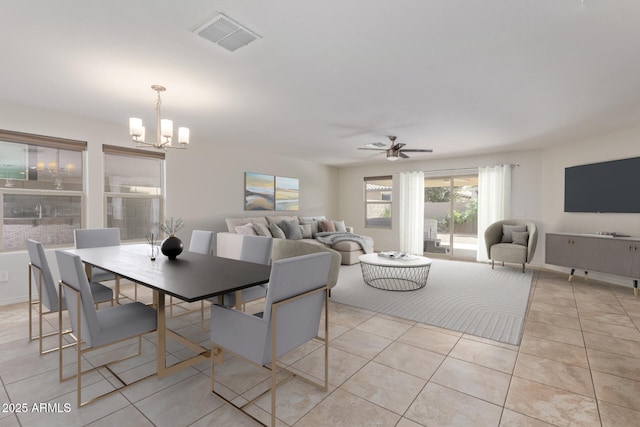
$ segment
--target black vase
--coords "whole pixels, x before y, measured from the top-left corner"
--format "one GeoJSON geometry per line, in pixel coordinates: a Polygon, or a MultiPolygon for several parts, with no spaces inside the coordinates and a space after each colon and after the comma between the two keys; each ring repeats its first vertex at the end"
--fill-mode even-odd
{"type": "Polygon", "coordinates": [[[175,259],[182,252],[184,247],[183,242],[179,238],[174,235],[171,235],[165,239],[162,243],[161,248],[162,253],[170,259],[175,259]]]}

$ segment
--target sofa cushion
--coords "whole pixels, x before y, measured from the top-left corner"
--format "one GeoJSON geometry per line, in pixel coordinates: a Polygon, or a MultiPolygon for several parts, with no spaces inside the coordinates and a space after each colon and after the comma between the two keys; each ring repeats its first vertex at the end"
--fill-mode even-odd
{"type": "Polygon", "coordinates": [[[326,220],[326,216],[322,215],[318,216],[300,216],[299,218],[300,222],[306,221],[304,222],[317,221],[326,220]]]}
{"type": "Polygon", "coordinates": [[[273,238],[286,239],[286,236],[282,229],[276,224],[270,224],[268,227],[273,237],[273,238]]]}
{"type": "Polygon", "coordinates": [[[287,239],[294,240],[300,240],[303,238],[301,230],[297,218],[294,220],[287,220],[279,222],[279,227],[281,228],[285,235],[287,239]]]}
{"type": "Polygon", "coordinates": [[[362,247],[356,242],[352,241],[342,241],[335,243],[332,247],[332,249],[337,250],[343,252],[362,251],[362,247]]]}
{"type": "Polygon", "coordinates": [[[258,234],[255,231],[252,223],[246,223],[248,224],[240,225],[235,227],[235,231],[237,234],[250,235],[254,235],[258,234]]]}
{"type": "Polygon", "coordinates": [[[296,221],[296,223],[300,223],[297,216],[288,216],[280,215],[278,216],[267,216],[265,217],[268,224],[279,224],[283,221],[296,221]]]}
{"type": "Polygon", "coordinates": [[[225,221],[229,232],[235,233],[235,227],[249,223],[269,225],[264,217],[247,217],[245,218],[226,218],[225,221]]]}
{"type": "Polygon", "coordinates": [[[501,241],[503,243],[512,243],[513,241],[512,234],[514,231],[517,232],[523,232],[527,231],[527,229],[526,225],[522,224],[523,225],[510,225],[504,224],[502,225],[503,233],[501,241]]]}

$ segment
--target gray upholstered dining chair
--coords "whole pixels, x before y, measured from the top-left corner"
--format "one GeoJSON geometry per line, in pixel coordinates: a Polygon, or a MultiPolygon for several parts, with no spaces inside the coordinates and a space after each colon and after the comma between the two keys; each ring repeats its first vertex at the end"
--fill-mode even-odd
{"type": "Polygon", "coordinates": [[[327,252],[332,254],[332,264],[327,285],[329,289],[329,297],[331,297],[331,289],[337,284],[342,260],[342,255],[337,251],[323,245],[311,244],[300,240],[278,239],[273,239],[273,244],[271,256],[272,261],[306,254],[322,252],[327,252]]]}
{"type": "MultiPolygon", "coordinates": [[[[116,392],[133,383],[127,384],[110,369],[111,373],[122,386],[84,402],[82,400],[82,375],[109,365],[109,364],[139,355],[142,349],[142,335],[156,331],[157,327],[157,315],[156,310],[140,302],[135,302],[97,310],[90,290],[90,286],[80,257],[62,250],[56,250],[56,256],[61,275],[60,290],[66,299],[71,325],[76,351],[76,360],[77,370],[75,375],[63,377],[63,352],[59,351],[59,369],[61,382],[73,378],[77,378],[77,403],[79,407],[116,392]],[[82,370],[82,355],[90,351],[127,340],[133,338],[138,338],[138,352],[87,370],[82,370]]],[[[62,347],[62,334],[59,334],[59,343],[62,347]]],[[[134,382],[140,382],[143,378],[134,382]]]]}
{"type": "MultiPolygon", "coordinates": [[[[270,265],[271,261],[273,239],[265,236],[255,236],[247,235],[243,240],[239,260],[266,265],[270,265]]],[[[249,302],[262,298],[266,296],[267,289],[267,285],[260,285],[245,289],[240,292],[225,294],[223,300],[222,304],[228,306],[237,306],[249,302]],[[237,298],[241,298],[240,304],[238,304],[237,298]]]]}
{"type": "MultiPolygon", "coordinates": [[[[43,351],[43,339],[58,334],[61,328],[60,320],[58,323],[58,330],[48,333],[43,333],[43,320],[45,315],[56,313],[67,308],[65,299],[59,297],[54,280],[43,246],[40,242],[31,239],[27,239],[27,246],[30,262],[28,267],[29,285],[29,341],[39,339],[39,350],[40,354],[45,354],[59,349],[57,346],[43,351]],[[35,306],[37,306],[38,316],[38,333],[35,337],[33,334],[33,311],[35,306]],[[38,296],[36,300],[33,300],[33,288],[35,287],[38,296]]],[[[110,288],[98,283],[92,283],[90,287],[91,293],[96,305],[105,302],[110,302],[113,307],[113,290],[110,288]]],[[[69,331],[63,331],[64,334],[69,331]]]]}
{"type": "MultiPolygon", "coordinates": [[[[328,386],[328,290],[326,285],[331,265],[331,254],[324,252],[279,260],[273,262],[263,312],[253,315],[216,304],[211,306],[211,330],[210,334],[212,350],[211,365],[211,391],[226,401],[232,403],[215,391],[214,363],[223,358],[222,353],[225,349],[271,371],[271,387],[262,394],[271,391],[271,424],[275,427],[276,413],[276,376],[281,372],[292,374],[277,363],[277,358],[313,339],[317,339],[324,343],[325,366],[324,373],[324,383],[320,384],[307,378],[307,380],[326,391],[328,386]],[[324,338],[318,338],[318,332],[324,307],[324,338]]],[[[263,395],[240,407],[236,407],[241,410],[263,395]]]]}
{"type": "Polygon", "coordinates": [[[509,219],[496,222],[487,227],[484,234],[487,253],[493,269],[495,261],[502,262],[503,267],[505,262],[512,263],[522,264],[522,271],[525,272],[525,264],[530,263],[534,256],[538,237],[537,227],[534,222],[529,220],[509,219]]]}
{"type": "MultiPolygon", "coordinates": [[[[246,235],[243,241],[238,259],[244,261],[266,265],[271,263],[272,246],[273,240],[271,237],[246,235]]],[[[258,285],[233,293],[229,293],[222,296],[206,299],[211,303],[219,303],[229,307],[244,308],[245,303],[251,302],[265,297],[267,292],[267,285],[258,285]]],[[[236,259],[230,254],[217,254],[222,257],[236,259]]],[[[201,313],[201,323],[203,329],[204,327],[204,309],[201,313]]]]}
{"type": "MultiPolygon", "coordinates": [[[[120,246],[120,232],[119,228],[102,228],[100,229],[78,229],[74,230],[74,240],[76,249],[116,246],[120,246]]],[[[101,282],[115,280],[116,303],[119,303],[120,291],[120,277],[114,274],[95,267],[90,267],[88,271],[88,277],[90,282],[101,282]]],[[[137,284],[134,288],[134,300],[137,300],[137,284]]]]}
{"type": "MultiPolygon", "coordinates": [[[[189,248],[189,252],[198,253],[206,255],[211,255],[212,251],[214,233],[213,231],[199,230],[193,230],[192,233],[189,248]]],[[[169,311],[170,317],[175,317],[173,311],[174,304],[173,297],[169,296],[169,311]]],[[[204,301],[201,301],[201,324],[203,328],[204,306],[204,301]]],[[[178,315],[190,314],[192,311],[186,310],[178,315]]]]}
{"type": "Polygon", "coordinates": [[[192,232],[190,244],[188,251],[190,252],[205,254],[209,255],[212,253],[213,245],[214,231],[198,230],[193,230],[192,232]]]}

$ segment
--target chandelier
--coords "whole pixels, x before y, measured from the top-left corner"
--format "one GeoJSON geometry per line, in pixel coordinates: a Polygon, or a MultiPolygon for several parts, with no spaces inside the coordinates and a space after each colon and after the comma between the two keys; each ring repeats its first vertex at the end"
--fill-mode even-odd
{"type": "Polygon", "coordinates": [[[143,126],[142,119],[132,117],[129,120],[130,135],[132,136],[132,140],[139,146],[151,146],[160,149],[174,148],[181,149],[186,149],[189,142],[189,128],[183,127],[178,127],[178,143],[181,145],[172,145],[173,135],[173,121],[166,119],[161,119],[161,100],[160,93],[167,89],[160,85],[152,85],[151,88],[157,92],[156,109],[157,118],[156,131],[156,138],[155,142],[145,142],[145,127],[143,126]]]}

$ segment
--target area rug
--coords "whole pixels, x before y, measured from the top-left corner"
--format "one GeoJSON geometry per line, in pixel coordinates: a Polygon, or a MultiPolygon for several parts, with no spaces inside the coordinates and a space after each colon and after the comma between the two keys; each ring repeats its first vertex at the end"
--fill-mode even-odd
{"type": "Polygon", "coordinates": [[[533,276],[533,272],[529,269],[523,274],[520,267],[508,266],[497,266],[493,271],[488,264],[469,262],[433,259],[426,286],[420,290],[402,292],[381,290],[364,284],[359,264],[341,267],[338,283],[331,291],[331,301],[469,334],[514,345],[519,345],[533,276]]]}

